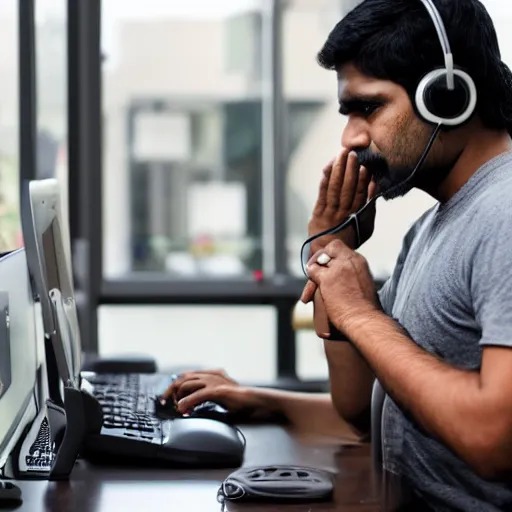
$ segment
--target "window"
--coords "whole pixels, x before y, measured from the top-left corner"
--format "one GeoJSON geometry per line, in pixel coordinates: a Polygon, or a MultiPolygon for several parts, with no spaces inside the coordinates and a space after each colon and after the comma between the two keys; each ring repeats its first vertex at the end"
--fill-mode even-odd
{"type": "Polygon", "coordinates": [[[99,308],[99,331],[101,356],[132,353],[150,355],[157,360],[160,371],[165,372],[183,368],[195,370],[202,369],[223,368],[234,378],[245,383],[270,383],[276,380],[276,331],[277,315],[274,307],[264,306],[234,305],[230,306],[214,305],[198,306],[184,305],[120,306],[110,305],[99,308]]]}
{"type": "Polygon", "coordinates": [[[67,0],[37,0],[35,4],[36,69],[37,99],[37,146],[36,175],[37,179],[56,178],[60,181],[63,204],[63,216],[66,222],[68,217],[67,198],[68,194],[67,141],[67,128],[68,124],[67,107],[67,0]]]}
{"type": "Polygon", "coordinates": [[[263,94],[265,78],[261,58],[263,13],[260,2],[236,0],[218,2],[169,0],[163,1],[125,1],[121,10],[116,0],[104,0],[102,8],[103,21],[104,205],[104,275],[109,278],[135,273],[165,273],[168,277],[191,279],[246,278],[262,268],[262,174],[263,94]]]}
{"type": "Polygon", "coordinates": [[[0,252],[5,252],[23,246],[21,230],[19,204],[19,104],[18,23],[17,2],[11,1],[0,3],[0,75],[2,79],[0,83],[0,252]]]}

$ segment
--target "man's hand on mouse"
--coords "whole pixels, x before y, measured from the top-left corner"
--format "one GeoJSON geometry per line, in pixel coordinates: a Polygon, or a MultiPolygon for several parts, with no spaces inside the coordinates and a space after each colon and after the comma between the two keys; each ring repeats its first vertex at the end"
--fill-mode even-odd
{"type": "MultiPolygon", "coordinates": [[[[364,167],[360,166],[356,152],[343,148],[336,158],[330,161],[323,170],[318,196],[308,227],[308,235],[311,236],[334,227],[340,224],[362,208],[369,200],[375,197],[378,191],[376,183],[372,180],[369,171],[364,167]]],[[[325,236],[313,242],[312,247],[312,253],[319,251],[335,240],[341,240],[345,245],[354,250],[358,249],[357,236],[354,226],[350,226],[335,235],[325,236]]],[[[374,204],[366,210],[362,216],[358,218],[360,230],[360,244],[364,244],[373,234],[375,223],[376,209],[374,204]]],[[[307,296],[315,294],[316,285],[309,280],[303,293],[307,296]]]]}
{"type": "Polygon", "coordinates": [[[160,398],[161,401],[173,400],[179,413],[185,414],[196,406],[206,401],[213,401],[223,406],[231,412],[235,412],[248,409],[256,409],[262,405],[260,400],[249,389],[242,386],[232,379],[222,370],[210,370],[206,371],[187,372],[180,375],[160,398]]]}

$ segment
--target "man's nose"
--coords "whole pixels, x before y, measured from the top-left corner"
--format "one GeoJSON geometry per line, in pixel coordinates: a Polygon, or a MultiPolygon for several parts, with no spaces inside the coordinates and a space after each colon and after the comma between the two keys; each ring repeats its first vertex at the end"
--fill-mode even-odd
{"type": "Polygon", "coordinates": [[[363,120],[355,119],[349,119],[349,120],[343,132],[341,141],[343,147],[352,150],[367,148],[371,143],[371,138],[363,120]]]}

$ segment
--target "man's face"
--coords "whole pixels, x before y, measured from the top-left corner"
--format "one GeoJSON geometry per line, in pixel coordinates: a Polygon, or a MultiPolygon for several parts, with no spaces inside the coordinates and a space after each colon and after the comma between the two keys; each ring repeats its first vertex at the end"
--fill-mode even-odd
{"type": "Polygon", "coordinates": [[[438,140],[434,145],[427,159],[413,181],[403,184],[415,169],[424,151],[433,132],[434,128],[420,120],[415,113],[407,93],[404,88],[393,82],[369,77],[361,73],[351,63],[341,68],[338,74],[340,113],[347,116],[348,121],[342,137],[342,146],[357,152],[361,165],[365,166],[373,176],[385,199],[391,199],[404,195],[416,186],[426,190],[437,187],[446,176],[454,161],[443,155],[442,140],[438,140]]]}

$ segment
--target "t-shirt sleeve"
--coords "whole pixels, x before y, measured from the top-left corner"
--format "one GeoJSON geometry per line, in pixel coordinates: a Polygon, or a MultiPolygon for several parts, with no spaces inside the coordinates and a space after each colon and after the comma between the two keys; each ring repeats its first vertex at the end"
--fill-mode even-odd
{"type": "Polygon", "coordinates": [[[389,316],[393,316],[392,314],[398,286],[406,259],[413,241],[421,226],[432,210],[431,208],[421,216],[410,228],[407,232],[403,240],[401,249],[394,269],[391,275],[379,291],[378,294],[380,302],[384,312],[389,316]]]}
{"type": "Polygon", "coordinates": [[[480,345],[485,346],[499,346],[512,347],[512,213],[500,211],[485,223],[485,227],[470,262],[470,268],[468,273],[470,277],[470,291],[476,320],[482,331],[480,345]]]}

